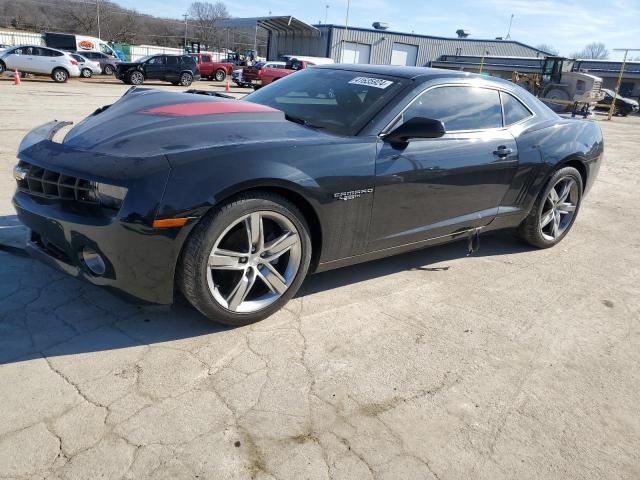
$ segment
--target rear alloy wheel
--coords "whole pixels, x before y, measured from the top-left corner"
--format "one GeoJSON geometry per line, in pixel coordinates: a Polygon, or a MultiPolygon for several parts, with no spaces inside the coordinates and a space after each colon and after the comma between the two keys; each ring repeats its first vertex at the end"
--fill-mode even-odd
{"type": "Polygon", "coordinates": [[[61,68],[58,68],[54,69],[51,76],[53,80],[57,83],[65,83],[68,79],[69,76],[67,71],[61,68]]]}
{"type": "Polygon", "coordinates": [[[114,71],[114,68],[110,65],[106,65],[103,70],[103,73],[106,75],[113,75],[114,71]]]}
{"type": "Polygon", "coordinates": [[[210,218],[203,219],[195,228],[183,252],[178,277],[180,288],[190,302],[205,315],[215,321],[234,326],[246,325],[265,318],[279,309],[296,293],[306,275],[310,261],[311,245],[306,222],[296,207],[283,198],[267,193],[258,192],[241,196],[231,203],[219,208],[210,218]]]}
{"type": "Polygon", "coordinates": [[[89,68],[85,68],[81,70],[81,76],[84,78],[91,78],[92,76],[92,72],[89,68]]]}
{"type": "Polygon", "coordinates": [[[225,80],[226,76],[226,72],[222,69],[218,69],[215,73],[215,80],[219,82],[221,82],[225,80]]]}
{"type": "Polygon", "coordinates": [[[182,74],[180,78],[180,85],[184,86],[186,87],[191,85],[193,81],[193,75],[190,73],[186,72],[182,74]]]}
{"type": "Polygon", "coordinates": [[[128,74],[128,80],[130,84],[135,85],[139,85],[143,84],[144,80],[144,75],[139,71],[134,71],[128,74]]]}
{"type": "Polygon", "coordinates": [[[0,61],[0,75],[4,73],[6,69],[6,67],[4,63],[5,62],[0,61]]]}
{"type": "Polygon", "coordinates": [[[574,167],[566,167],[557,171],[551,178],[528,217],[520,226],[520,235],[527,242],[539,248],[548,248],[560,242],[572,227],[578,212],[582,197],[582,179],[580,174],[574,167]]]}

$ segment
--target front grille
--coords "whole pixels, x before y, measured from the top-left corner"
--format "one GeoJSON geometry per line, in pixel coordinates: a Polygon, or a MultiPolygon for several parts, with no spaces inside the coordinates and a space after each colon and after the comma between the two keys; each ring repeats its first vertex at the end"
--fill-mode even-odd
{"type": "Polygon", "coordinates": [[[26,176],[22,179],[17,179],[18,190],[34,196],[56,199],[75,201],[90,204],[98,204],[98,198],[94,184],[87,180],[72,176],[65,175],[52,170],[46,169],[24,162],[20,162],[19,166],[26,171],[26,176]]]}

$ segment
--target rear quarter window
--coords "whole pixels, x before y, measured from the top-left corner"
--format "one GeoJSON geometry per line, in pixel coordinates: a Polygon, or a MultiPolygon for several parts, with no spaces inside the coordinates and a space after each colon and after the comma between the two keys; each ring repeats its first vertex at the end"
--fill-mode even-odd
{"type": "Polygon", "coordinates": [[[504,112],[504,120],[505,126],[512,125],[532,116],[532,114],[526,106],[515,97],[502,91],[501,94],[504,112]]]}

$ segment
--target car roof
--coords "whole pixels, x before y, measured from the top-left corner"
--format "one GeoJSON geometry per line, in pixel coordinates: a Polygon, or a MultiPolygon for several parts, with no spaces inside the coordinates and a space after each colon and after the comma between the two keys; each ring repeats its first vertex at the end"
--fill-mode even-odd
{"type": "Polygon", "coordinates": [[[431,77],[442,77],[443,75],[453,77],[462,77],[470,75],[468,72],[457,71],[444,69],[439,69],[427,67],[397,66],[387,65],[356,64],[328,64],[324,65],[318,65],[313,68],[334,69],[367,73],[394,76],[404,78],[431,77]]]}

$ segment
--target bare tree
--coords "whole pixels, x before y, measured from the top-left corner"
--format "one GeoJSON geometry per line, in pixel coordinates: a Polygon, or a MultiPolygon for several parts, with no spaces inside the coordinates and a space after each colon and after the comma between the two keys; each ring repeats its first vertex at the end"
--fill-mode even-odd
{"type": "Polygon", "coordinates": [[[594,59],[609,59],[609,52],[606,47],[604,43],[597,42],[593,42],[585,46],[582,51],[575,52],[571,55],[573,58],[594,59]]]}
{"type": "Polygon", "coordinates": [[[556,56],[559,54],[559,50],[557,49],[553,46],[549,44],[543,43],[536,45],[537,49],[550,54],[556,56]]]}
{"type": "Polygon", "coordinates": [[[209,48],[213,47],[214,40],[216,37],[216,24],[219,19],[229,18],[229,14],[226,5],[219,1],[214,3],[206,2],[193,2],[190,7],[188,13],[196,27],[195,37],[201,39],[205,46],[209,48]]]}

